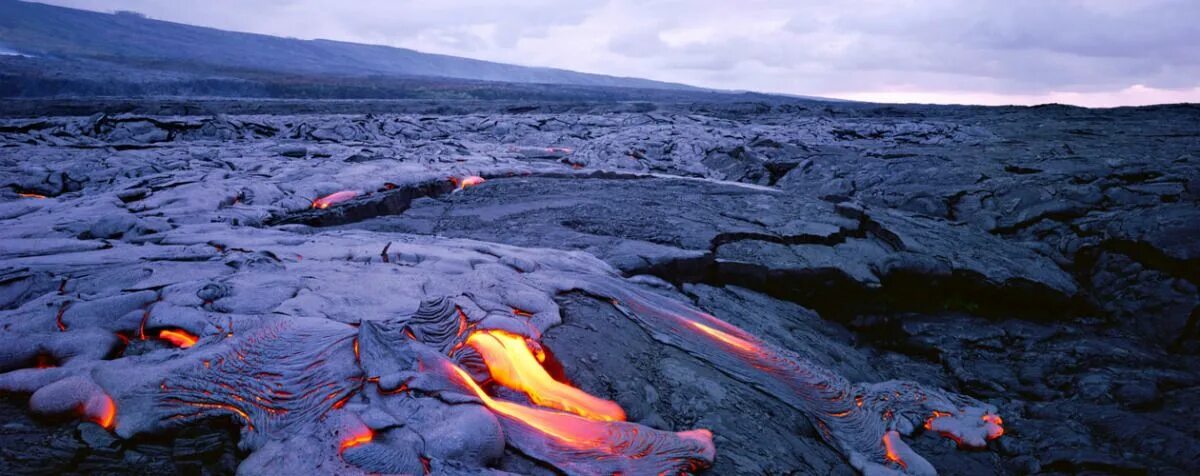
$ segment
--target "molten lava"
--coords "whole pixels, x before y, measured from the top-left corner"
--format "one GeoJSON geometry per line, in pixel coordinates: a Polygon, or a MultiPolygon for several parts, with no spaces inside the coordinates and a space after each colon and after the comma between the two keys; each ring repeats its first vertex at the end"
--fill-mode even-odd
{"type": "Polygon", "coordinates": [[[180,348],[188,348],[196,344],[198,340],[198,337],[182,330],[174,330],[166,329],[160,331],[159,338],[169,342],[174,345],[180,348]]]}
{"type": "Polygon", "coordinates": [[[63,303],[59,308],[56,315],[56,326],[60,332],[65,332],[68,328],[66,324],[63,319],[66,310],[70,307],[71,303],[70,301],[63,303]]]}
{"type": "Polygon", "coordinates": [[[39,353],[35,358],[35,368],[42,369],[46,369],[51,368],[58,367],[58,363],[52,356],[45,354],[39,353]]]}
{"type": "Polygon", "coordinates": [[[361,431],[353,435],[348,439],[343,441],[340,446],[340,451],[344,451],[347,449],[365,444],[371,442],[374,436],[372,431],[368,428],[365,428],[361,431]]]}
{"type": "Polygon", "coordinates": [[[899,434],[895,431],[887,431],[884,435],[882,440],[885,448],[885,456],[888,460],[897,464],[903,468],[907,468],[907,463],[900,457],[895,448],[896,444],[895,440],[899,440],[899,434]]]}
{"type": "MultiPolygon", "coordinates": [[[[924,427],[927,430],[932,430],[932,425],[933,421],[939,418],[952,415],[950,413],[939,411],[933,411],[930,417],[925,420],[924,427]]],[[[861,406],[861,403],[858,405],[861,406]]]]}
{"type": "Polygon", "coordinates": [[[761,353],[760,347],[749,341],[733,335],[694,321],[683,321],[687,324],[726,345],[748,353],[761,353]]]}
{"type": "Polygon", "coordinates": [[[21,197],[28,198],[41,199],[45,199],[48,197],[47,196],[39,194],[33,193],[28,193],[20,192],[17,194],[21,197]]]}
{"type": "Polygon", "coordinates": [[[317,199],[313,201],[311,207],[315,209],[324,209],[328,208],[332,205],[349,200],[357,196],[359,192],[350,190],[343,190],[317,199]]]}
{"type": "Polygon", "coordinates": [[[994,413],[983,413],[977,422],[973,420],[974,416],[958,415],[939,411],[935,411],[925,421],[924,428],[937,433],[956,442],[960,448],[977,448],[986,446],[986,442],[1000,437],[1004,434],[1003,421],[1001,417],[994,413]]]}
{"type": "Polygon", "coordinates": [[[501,385],[524,393],[536,404],[569,412],[589,419],[601,421],[624,421],[625,413],[616,403],[598,398],[556,380],[548,374],[526,342],[524,337],[497,330],[472,332],[467,340],[467,344],[476,350],[483,358],[493,379],[501,385]]]}
{"type": "Polygon", "coordinates": [[[101,404],[100,413],[95,415],[90,415],[90,419],[95,423],[107,429],[112,429],[115,419],[116,411],[115,404],[111,397],[103,394],[103,400],[101,404]]]}
{"type": "Polygon", "coordinates": [[[468,176],[460,179],[452,177],[451,180],[457,187],[458,191],[468,187],[475,186],[483,183],[487,180],[479,176],[468,176]]]}
{"type": "Polygon", "coordinates": [[[991,414],[986,414],[981,417],[984,422],[988,424],[987,427],[988,433],[986,437],[989,440],[993,440],[999,438],[1004,434],[1003,421],[999,415],[991,414]]]}
{"type": "Polygon", "coordinates": [[[485,406],[503,416],[523,423],[570,446],[594,449],[601,446],[605,433],[604,423],[589,420],[573,415],[524,406],[516,403],[494,399],[484,392],[464,370],[448,362],[446,364],[459,379],[470,388],[475,395],[482,400],[485,406]]]}

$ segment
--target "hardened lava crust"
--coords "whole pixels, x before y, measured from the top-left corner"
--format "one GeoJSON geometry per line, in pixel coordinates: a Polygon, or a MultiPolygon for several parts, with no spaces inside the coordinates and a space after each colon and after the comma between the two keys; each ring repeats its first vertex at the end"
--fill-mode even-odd
{"type": "Polygon", "coordinates": [[[3,474],[869,474],[1193,473],[1200,470],[1200,438],[1193,415],[1200,398],[1200,106],[1110,109],[893,106],[823,102],[682,104],[289,102],[149,101],[41,104],[42,109],[74,114],[33,117],[13,108],[0,122],[0,468],[3,474]]]}

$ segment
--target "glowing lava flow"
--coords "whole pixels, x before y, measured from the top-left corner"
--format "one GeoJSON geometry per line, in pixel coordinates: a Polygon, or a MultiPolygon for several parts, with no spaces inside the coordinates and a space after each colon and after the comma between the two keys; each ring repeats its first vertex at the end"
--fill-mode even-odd
{"type": "Polygon", "coordinates": [[[315,209],[324,209],[328,208],[332,205],[349,200],[355,197],[359,194],[357,191],[347,190],[343,190],[317,199],[313,201],[311,207],[315,209]]]}
{"type": "Polygon", "coordinates": [[[885,449],[885,455],[886,459],[897,464],[902,468],[907,468],[907,464],[899,454],[896,447],[898,444],[897,442],[900,438],[897,432],[893,431],[889,431],[884,434],[882,441],[885,449]]]}
{"type": "Polygon", "coordinates": [[[478,185],[483,183],[487,180],[479,176],[469,176],[459,179],[451,176],[451,180],[456,186],[458,191],[469,187],[478,185]]]}
{"type": "Polygon", "coordinates": [[[622,421],[595,421],[571,414],[494,399],[485,393],[465,371],[449,361],[442,361],[449,380],[459,381],[501,420],[506,440],[525,454],[554,465],[567,474],[684,474],[711,466],[715,453],[711,432],[701,429],[679,432],[668,432],[622,421]]]}
{"type": "Polygon", "coordinates": [[[17,195],[24,198],[44,199],[48,198],[44,195],[33,193],[28,193],[19,192],[17,195]]]}
{"type": "Polygon", "coordinates": [[[353,435],[348,439],[343,441],[340,446],[339,451],[344,451],[350,448],[372,442],[374,434],[368,427],[363,432],[353,435]]]}
{"type": "Polygon", "coordinates": [[[744,339],[737,337],[725,332],[717,330],[709,326],[693,321],[683,321],[687,324],[707,335],[727,345],[748,353],[757,352],[761,352],[760,348],[754,344],[744,339]]]}
{"type": "Polygon", "coordinates": [[[89,399],[86,404],[82,405],[80,411],[88,420],[97,424],[106,429],[112,429],[114,425],[116,413],[116,408],[113,400],[110,396],[101,394],[102,395],[96,395],[89,399]]]}
{"type": "Polygon", "coordinates": [[[625,421],[625,413],[616,403],[595,397],[578,389],[554,380],[544,369],[526,343],[524,337],[497,330],[473,332],[467,339],[467,344],[476,350],[483,358],[494,380],[501,385],[523,392],[536,404],[573,413],[589,419],[603,421],[625,421]]]}
{"type": "Polygon", "coordinates": [[[952,439],[963,447],[980,448],[1004,433],[995,407],[965,396],[950,393],[911,382],[852,383],[841,375],[785,349],[777,348],[737,327],[677,301],[632,289],[615,282],[598,282],[594,279],[577,281],[571,284],[594,295],[607,297],[616,308],[650,332],[657,341],[677,346],[725,371],[734,378],[757,386],[814,419],[821,436],[848,459],[855,468],[868,473],[878,466],[888,467],[903,466],[909,474],[935,473],[932,466],[903,442],[897,429],[919,425],[914,419],[927,414],[926,428],[952,439]],[[897,425],[897,419],[904,419],[908,425],[897,425]]]}
{"type": "Polygon", "coordinates": [[[588,420],[574,415],[539,409],[501,400],[494,399],[484,392],[472,378],[461,368],[447,362],[449,369],[481,399],[486,407],[506,417],[523,423],[569,446],[592,449],[602,446],[602,440],[606,434],[605,423],[588,420]]]}
{"type": "Polygon", "coordinates": [[[993,440],[999,438],[1004,434],[1003,421],[999,415],[991,414],[985,414],[980,418],[989,425],[987,427],[988,431],[987,440],[993,440]]]}
{"type": "Polygon", "coordinates": [[[167,341],[180,348],[188,348],[196,344],[198,340],[198,337],[182,330],[161,330],[158,337],[167,341]]]}

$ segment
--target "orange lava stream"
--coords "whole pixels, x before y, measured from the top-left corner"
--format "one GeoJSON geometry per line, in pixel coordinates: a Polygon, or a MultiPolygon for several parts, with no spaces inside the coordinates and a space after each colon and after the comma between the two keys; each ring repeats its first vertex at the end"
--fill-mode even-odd
{"type": "Polygon", "coordinates": [[[325,209],[334,204],[349,200],[357,196],[358,192],[350,190],[343,190],[317,199],[313,201],[311,207],[317,209],[325,209]]]}
{"type": "Polygon", "coordinates": [[[708,326],[694,321],[682,321],[707,335],[727,345],[748,353],[761,353],[762,349],[754,343],[708,326]]]}
{"type": "Polygon", "coordinates": [[[526,393],[535,404],[570,412],[589,419],[601,421],[625,421],[624,411],[616,403],[592,396],[583,391],[555,380],[546,372],[526,343],[524,337],[497,330],[472,332],[466,343],[480,353],[495,381],[503,386],[526,393]]]}
{"type": "Polygon", "coordinates": [[[511,402],[493,399],[483,391],[465,371],[446,361],[447,366],[482,400],[485,406],[503,416],[523,423],[542,433],[554,438],[564,443],[578,448],[595,449],[605,448],[603,441],[606,434],[605,427],[606,423],[589,420],[567,413],[562,413],[525,406],[511,402]]]}
{"type": "Polygon", "coordinates": [[[107,395],[103,395],[103,405],[101,409],[101,414],[97,415],[89,415],[89,419],[102,427],[108,429],[112,429],[115,421],[116,409],[114,401],[107,395]]]}
{"type": "Polygon", "coordinates": [[[988,427],[989,432],[986,438],[989,440],[993,440],[999,438],[1004,434],[1003,421],[999,415],[990,414],[986,414],[981,417],[983,421],[990,424],[988,427]]]}
{"type": "Polygon", "coordinates": [[[478,185],[483,183],[487,180],[479,176],[468,176],[460,179],[452,177],[451,180],[460,190],[469,187],[478,185]]]}
{"type": "Polygon", "coordinates": [[[48,198],[44,195],[32,193],[19,193],[17,194],[21,197],[28,198],[41,199],[45,199],[48,198]]]}
{"type": "Polygon", "coordinates": [[[98,423],[105,428],[112,428],[115,420],[116,412],[115,404],[111,397],[105,396],[105,412],[100,418],[98,423]]]}
{"type": "MultiPolygon", "coordinates": [[[[933,411],[930,417],[925,420],[924,427],[927,430],[932,430],[932,425],[933,421],[939,418],[950,416],[950,413],[938,411],[933,411]]],[[[859,405],[861,408],[861,403],[859,405]]]]}
{"type": "Polygon", "coordinates": [[[167,341],[180,348],[188,348],[196,344],[198,340],[198,337],[182,330],[161,330],[158,337],[167,341]]]}
{"type": "Polygon", "coordinates": [[[886,451],[885,456],[888,460],[896,463],[903,468],[907,468],[907,464],[905,462],[897,453],[894,447],[893,439],[899,439],[898,433],[894,431],[889,431],[884,435],[882,440],[886,451]]]}
{"type": "Polygon", "coordinates": [[[249,416],[246,412],[239,408],[230,404],[218,403],[192,402],[180,401],[179,403],[199,408],[221,410],[227,411],[235,414],[241,417],[251,431],[253,431],[254,427],[249,416]]]}
{"type": "Polygon", "coordinates": [[[349,448],[357,446],[371,442],[373,439],[373,432],[368,428],[364,428],[365,432],[363,432],[353,435],[348,439],[343,441],[340,446],[339,451],[344,451],[349,448]]]}

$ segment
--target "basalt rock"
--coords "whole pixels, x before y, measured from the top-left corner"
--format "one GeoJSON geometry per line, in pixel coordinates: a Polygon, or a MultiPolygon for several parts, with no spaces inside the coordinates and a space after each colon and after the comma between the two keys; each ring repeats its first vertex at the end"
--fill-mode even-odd
{"type": "Polygon", "coordinates": [[[12,420],[0,436],[3,472],[197,472],[373,474],[560,472],[571,474],[747,473],[990,474],[1045,472],[1196,472],[1197,440],[1188,422],[1197,398],[1196,186],[1196,107],[1110,110],[743,104],[687,105],[548,104],[408,106],[413,112],[325,115],[348,104],[295,104],[298,116],[266,103],[246,114],[172,117],[138,113],[0,120],[0,381],[12,420]]]}

